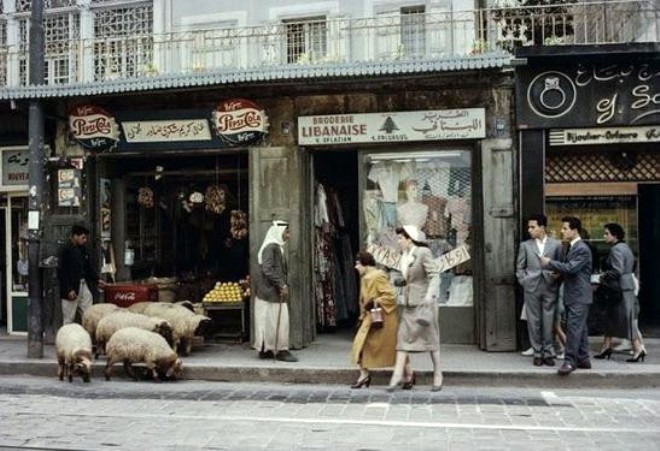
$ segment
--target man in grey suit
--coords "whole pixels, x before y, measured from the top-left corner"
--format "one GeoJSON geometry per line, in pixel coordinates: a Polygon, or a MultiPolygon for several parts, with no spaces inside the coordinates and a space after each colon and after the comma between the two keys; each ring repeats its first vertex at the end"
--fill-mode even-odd
{"type": "Polygon", "coordinates": [[[533,365],[538,366],[545,364],[549,366],[554,366],[556,356],[553,344],[553,331],[559,284],[558,276],[550,270],[541,268],[540,256],[546,256],[553,260],[559,260],[561,255],[561,245],[559,241],[546,235],[547,219],[545,215],[533,215],[528,220],[527,230],[531,238],[521,243],[518,251],[516,277],[523,288],[529,336],[534,355],[533,365]]]}
{"type": "Polygon", "coordinates": [[[580,238],[581,222],[577,217],[563,217],[561,232],[564,240],[570,242],[570,247],[564,261],[551,260],[547,257],[540,257],[541,264],[544,269],[557,270],[562,276],[564,284],[564,300],[567,322],[565,359],[557,374],[564,376],[569,374],[577,368],[582,369],[591,369],[588,351],[588,342],[587,319],[592,299],[591,277],[592,269],[592,257],[590,247],[580,238]]]}

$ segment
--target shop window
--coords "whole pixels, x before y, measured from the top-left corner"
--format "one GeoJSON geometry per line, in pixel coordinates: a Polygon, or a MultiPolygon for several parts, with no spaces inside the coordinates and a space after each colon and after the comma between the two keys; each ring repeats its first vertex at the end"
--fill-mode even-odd
{"type": "Polygon", "coordinates": [[[28,235],[27,224],[28,202],[27,197],[11,197],[10,202],[11,240],[11,257],[12,266],[10,271],[12,278],[11,291],[16,292],[22,292],[27,291],[28,285],[28,235]]]}
{"type": "MultiPolygon", "coordinates": [[[[469,251],[472,244],[472,230],[471,153],[463,150],[442,151],[375,153],[367,155],[365,162],[365,177],[362,203],[366,243],[381,251],[382,257],[380,261],[391,270],[398,270],[398,250],[395,228],[404,225],[414,225],[424,232],[433,256],[437,258],[450,251],[463,246],[469,251]]],[[[469,260],[441,273],[438,302],[442,306],[473,306],[472,264],[469,260]]]]}
{"type": "Polygon", "coordinates": [[[426,45],[425,6],[421,6],[407,7],[401,8],[401,17],[400,24],[401,42],[404,54],[408,57],[421,57],[425,55],[426,45]]]}
{"type": "Polygon", "coordinates": [[[286,28],[286,43],[287,63],[294,63],[313,62],[321,60],[327,55],[327,24],[325,16],[312,18],[283,21],[286,28]]]}
{"type": "Polygon", "coordinates": [[[604,225],[608,223],[617,223],[622,226],[626,235],[626,241],[637,256],[639,247],[636,200],[636,196],[581,196],[579,197],[551,197],[546,199],[546,214],[548,218],[548,231],[551,236],[561,240],[561,218],[567,216],[576,216],[581,220],[583,229],[581,236],[591,247],[595,254],[593,258],[594,267],[593,271],[598,273],[609,252],[610,246],[604,242],[604,225]]]}

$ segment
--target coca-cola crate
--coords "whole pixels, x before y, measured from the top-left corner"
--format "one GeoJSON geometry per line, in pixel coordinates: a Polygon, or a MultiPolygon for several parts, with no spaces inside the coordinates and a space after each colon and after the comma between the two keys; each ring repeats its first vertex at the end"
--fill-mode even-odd
{"type": "Polygon", "coordinates": [[[108,284],[104,289],[104,298],[106,303],[112,303],[124,308],[139,302],[158,302],[158,286],[154,284],[108,284]]]}

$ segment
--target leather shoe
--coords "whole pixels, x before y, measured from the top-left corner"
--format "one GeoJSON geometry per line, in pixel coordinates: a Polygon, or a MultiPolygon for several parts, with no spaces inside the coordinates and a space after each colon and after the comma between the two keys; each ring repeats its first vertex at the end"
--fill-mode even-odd
{"type": "Polygon", "coordinates": [[[568,375],[574,371],[575,369],[572,365],[566,362],[564,362],[561,366],[558,371],[559,376],[564,376],[568,375]]]}
{"type": "Polygon", "coordinates": [[[536,366],[542,366],[543,364],[543,359],[540,357],[534,357],[533,361],[533,365],[536,366]]]}
{"type": "Polygon", "coordinates": [[[274,354],[273,351],[269,350],[265,351],[259,351],[259,358],[262,359],[270,359],[274,358],[274,354]]]}
{"type": "Polygon", "coordinates": [[[278,352],[275,358],[278,360],[286,362],[298,362],[298,359],[294,356],[288,351],[287,350],[283,350],[283,351],[278,352]]]}
{"type": "Polygon", "coordinates": [[[555,365],[555,361],[553,357],[547,357],[543,359],[543,364],[548,365],[546,366],[554,367],[555,365]]]}
{"type": "Polygon", "coordinates": [[[577,368],[580,369],[592,369],[592,364],[591,366],[590,360],[583,360],[577,364],[577,368]]]}

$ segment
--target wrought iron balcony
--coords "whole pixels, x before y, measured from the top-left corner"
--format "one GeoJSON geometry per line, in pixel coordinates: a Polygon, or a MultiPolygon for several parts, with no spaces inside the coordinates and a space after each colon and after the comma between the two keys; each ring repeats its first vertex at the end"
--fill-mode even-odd
{"type": "MultiPolygon", "coordinates": [[[[152,76],[198,74],[207,72],[273,69],[297,66],[336,66],[378,62],[439,60],[498,52],[509,52],[518,46],[602,44],[660,41],[660,15],[658,2],[654,0],[614,0],[527,7],[500,7],[458,12],[434,9],[432,13],[410,10],[361,19],[339,18],[321,18],[300,22],[287,21],[248,27],[174,32],[161,34],[127,35],[90,39],[46,39],[46,64],[45,85],[61,85],[129,79],[152,76]]],[[[0,82],[5,86],[23,86],[27,79],[27,44],[17,45],[0,45],[0,82]]],[[[0,35],[6,36],[4,24],[0,21],[0,35]]]]}

